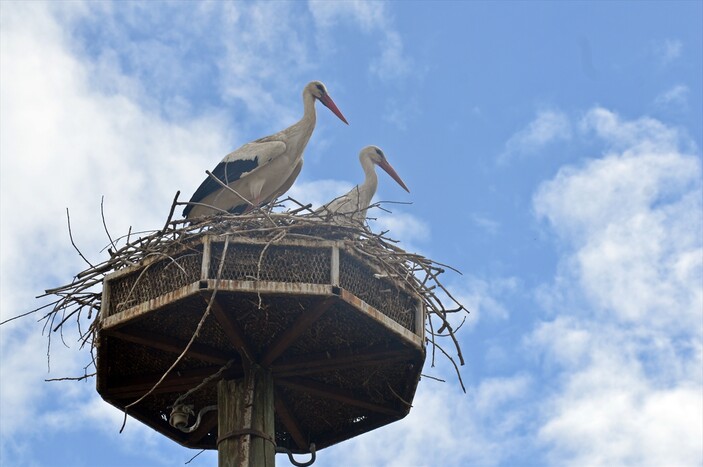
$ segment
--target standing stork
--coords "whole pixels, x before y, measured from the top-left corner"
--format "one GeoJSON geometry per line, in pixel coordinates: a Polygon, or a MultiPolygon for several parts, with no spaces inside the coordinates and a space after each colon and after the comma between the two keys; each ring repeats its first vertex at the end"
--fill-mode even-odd
{"type": "Polygon", "coordinates": [[[331,201],[314,212],[320,216],[326,217],[331,216],[333,222],[340,224],[349,223],[363,223],[366,217],[366,212],[377,189],[378,180],[375,169],[376,164],[385,171],[404,189],[409,192],[408,188],[387,160],[382,150],[376,146],[371,145],[363,148],[358,156],[365,174],[365,179],[363,183],[354,187],[351,191],[331,201]]]}
{"type": "Polygon", "coordinates": [[[324,84],[318,81],[312,81],[305,86],[303,93],[304,112],[301,120],[288,128],[277,133],[246,144],[224,157],[211,174],[223,183],[221,185],[209,175],[194,193],[183,212],[184,217],[191,219],[215,214],[219,212],[242,213],[252,208],[271,202],[290,188],[299,174],[303,164],[303,152],[314,129],[316,121],[315,99],[327,107],[340,119],[348,125],[347,121],[330,96],[324,84]]]}

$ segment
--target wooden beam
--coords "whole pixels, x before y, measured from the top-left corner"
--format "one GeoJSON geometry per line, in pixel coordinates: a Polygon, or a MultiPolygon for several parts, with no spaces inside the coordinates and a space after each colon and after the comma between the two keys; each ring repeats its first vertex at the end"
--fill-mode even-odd
{"type": "Polygon", "coordinates": [[[283,399],[282,393],[274,388],[274,402],[276,413],[284,426],[300,450],[308,451],[309,447],[294,416],[283,399]]]}
{"type": "Polygon", "coordinates": [[[320,302],[311,310],[305,310],[296,320],[293,325],[281,334],[268,349],[261,360],[261,365],[265,367],[269,366],[278,357],[315,322],[327,311],[336,300],[336,297],[327,297],[320,302]]]}
{"type": "MultiPolygon", "coordinates": [[[[211,309],[222,330],[227,336],[232,344],[240,354],[243,360],[246,360],[251,363],[255,361],[255,355],[244,335],[243,331],[234,318],[224,310],[216,296],[213,301],[211,309]]],[[[209,300],[209,294],[204,294],[206,300],[209,300]]]]}
{"type": "MultiPolygon", "coordinates": [[[[187,342],[171,337],[136,329],[127,329],[123,328],[119,330],[108,330],[108,334],[112,337],[169,352],[179,354],[185,349],[187,342]]],[[[188,351],[187,356],[207,362],[224,365],[232,358],[222,351],[197,343],[193,343],[188,351]]]]}
{"type": "Polygon", "coordinates": [[[304,392],[311,395],[315,395],[324,398],[333,400],[371,411],[396,417],[401,417],[405,414],[400,411],[393,409],[374,403],[358,399],[358,397],[349,391],[340,388],[304,378],[290,378],[288,379],[278,379],[276,383],[294,390],[304,392]]]}
{"type": "MultiPolygon", "coordinates": [[[[205,378],[217,372],[222,367],[214,366],[185,370],[170,373],[153,392],[153,394],[161,394],[165,393],[186,391],[201,383],[205,378]]],[[[113,384],[108,388],[100,391],[103,396],[109,396],[121,399],[129,399],[141,397],[145,393],[152,388],[154,383],[160,379],[164,372],[159,372],[126,379],[121,379],[119,384],[113,384]]],[[[233,365],[229,370],[225,372],[224,377],[233,378],[241,377],[244,373],[240,365],[233,365]]]]}
{"type": "Polygon", "coordinates": [[[334,353],[327,353],[298,356],[279,361],[271,367],[276,377],[284,377],[297,376],[358,367],[376,363],[381,364],[409,360],[415,356],[416,352],[408,348],[397,348],[393,349],[382,346],[377,346],[360,351],[341,351],[334,353]]]}

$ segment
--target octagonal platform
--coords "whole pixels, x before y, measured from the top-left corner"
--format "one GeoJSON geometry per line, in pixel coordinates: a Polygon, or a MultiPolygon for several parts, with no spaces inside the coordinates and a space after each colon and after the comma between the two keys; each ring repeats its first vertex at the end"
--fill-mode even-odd
{"type": "MultiPolygon", "coordinates": [[[[186,434],[168,425],[170,408],[179,396],[228,364],[224,379],[242,378],[245,365],[256,364],[270,369],[274,377],[276,444],[303,454],[312,442],[320,449],[403,418],[409,411],[425,358],[424,335],[425,309],[421,298],[406,287],[403,281],[390,279],[379,262],[341,240],[282,240],[274,243],[241,235],[228,237],[204,235],[181,243],[175,250],[156,253],[141,264],[122,269],[105,277],[97,339],[97,390],[106,401],[121,409],[146,393],[182,353],[211,301],[209,315],[189,352],[150,396],[130,409],[129,414],[186,447],[216,449],[217,413],[208,412],[197,430],[186,434]]],[[[197,410],[217,402],[216,380],[183,401],[197,410]]]]}

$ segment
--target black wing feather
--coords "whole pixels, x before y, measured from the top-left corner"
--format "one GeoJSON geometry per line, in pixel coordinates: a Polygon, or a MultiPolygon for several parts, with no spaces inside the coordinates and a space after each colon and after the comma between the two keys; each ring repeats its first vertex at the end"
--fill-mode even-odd
{"type": "MultiPolygon", "coordinates": [[[[216,178],[226,184],[228,184],[240,179],[243,174],[252,171],[258,167],[258,155],[252,159],[248,159],[236,160],[228,162],[220,162],[212,172],[216,178]]],[[[214,192],[223,188],[220,184],[215,181],[212,177],[208,176],[201,184],[190,199],[190,202],[199,202],[214,192]]],[[[187,216],[190,211],[194,206],[188,204],[184,209],[183,216],[187,216]]]]}

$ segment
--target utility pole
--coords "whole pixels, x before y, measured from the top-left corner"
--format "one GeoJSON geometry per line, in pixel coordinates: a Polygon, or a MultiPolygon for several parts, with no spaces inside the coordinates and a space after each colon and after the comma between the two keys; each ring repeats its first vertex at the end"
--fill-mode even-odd
{"type": "Polygon", "coordinates": [[[254,365],[246,369],[244,378],[236,380],[221,380],[218,384],[218,467],[273,467],[275,463],[275,440],[273,380],[270,370],[254,365]]]}

